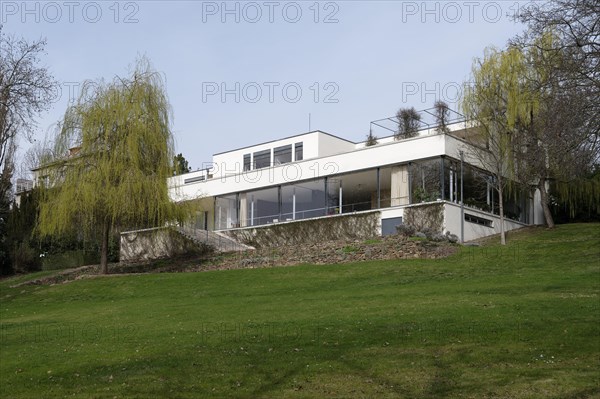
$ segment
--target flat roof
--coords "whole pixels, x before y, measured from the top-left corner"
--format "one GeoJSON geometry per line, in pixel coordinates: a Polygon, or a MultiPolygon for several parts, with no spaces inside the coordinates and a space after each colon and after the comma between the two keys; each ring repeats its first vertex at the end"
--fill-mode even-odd
{"type": "Polygon", "coordinates": [[[237,151],[261,145],[272,143],[279,141],[297,137],[303,136],[314,133],[322,133],[337,139],[351,143],[356,145],[357,143],[341,137],[319,130],[315,130],[308,132],[289,136],[273,140],[271,140],[251,145],[242,147],[213,154],[213,156],[225,154],[231,152],[237,151]]]}

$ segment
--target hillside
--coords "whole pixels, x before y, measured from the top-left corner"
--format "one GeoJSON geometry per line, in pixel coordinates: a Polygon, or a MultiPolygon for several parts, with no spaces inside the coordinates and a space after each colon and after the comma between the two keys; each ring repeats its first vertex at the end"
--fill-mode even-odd
{"type": "Polygon", "coordinates": [[[462,247],[458,253],[443,259],[367,261],[358,263],[184,273],[171,273],[99,277],[55,285],[15,285],[40,274],[0,281],[0,398],[98,397],[135,398],[275,398],[349,397],[408,398],[600,398],[600,224],[563,225],[554,230],[530,229],[509,235],[509,246],[502,248],[491,241],[481,247],[462,247]]]}

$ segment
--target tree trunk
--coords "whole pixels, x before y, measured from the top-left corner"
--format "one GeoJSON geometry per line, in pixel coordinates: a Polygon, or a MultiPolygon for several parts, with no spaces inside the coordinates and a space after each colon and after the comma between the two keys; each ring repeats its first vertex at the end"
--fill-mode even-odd
{"type": "Polygon", "coordinates": [[[498,183],[499,205],[500,228],[500,235],[501,245],[506,245],[506,240],[504,216],[503,207],[504,207],[503,200],[503,190],[502,183],[499,179],[498,183]]]}
{"type": "Polygon", "coordinates": [[[555,227],[555,224],[549,207],[548,200],[548,194],[546,190],[546,179],[541,179],[538,185],[538,188],[540,192],[540,200],[542,207],[547,227],[551,229],[555,227]]]}
{"type": "Polygon", "coordinates": [[[101,250],[101,257],[100,262],[101,270],[101,274],[108,274],[108,253],[109,241],[110,225],[108,222],[104,222],[102,228],[101,241],[102,239],[101,250]]]}

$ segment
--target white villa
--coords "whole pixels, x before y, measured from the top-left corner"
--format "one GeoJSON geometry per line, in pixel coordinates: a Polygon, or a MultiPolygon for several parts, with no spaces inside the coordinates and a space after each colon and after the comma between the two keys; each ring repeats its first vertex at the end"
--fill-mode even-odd
{"type": "MultiPolygon", "coordinates": [[[[477,136],[476,129],[455,113],[456,117],[448,123],[446,133],[440,132],[437,126],[423,122],[416,136],[399,140],[392,135],[378,139],[378,144],[369,146],[364,142],[354,142],[319,130],[215,154],[209,168],[169,178],[170,195],[174,201],[198,200],[203,210],[196,221],[196,229],[220,231],[295,222],[302,219],[334,217],[338,215],[377,210],[380,216],[380,233],[386,235],[395,232],[395,226],[402,223],[404,211],[409,207],[433,203],[443,203],[444,215],[443,232],[450,232],[467,241],[500,232],[497,194],[490,184],[491,178],[473,155],[473,141],[477,136]]],[[[545,223],[537,194],[524,193],[512,193],[505,198],[506,231],[528,225],[545,223]]],[[[394,117],[371,122],[371,127],[391,134],[398,124],[394,117]]]]}

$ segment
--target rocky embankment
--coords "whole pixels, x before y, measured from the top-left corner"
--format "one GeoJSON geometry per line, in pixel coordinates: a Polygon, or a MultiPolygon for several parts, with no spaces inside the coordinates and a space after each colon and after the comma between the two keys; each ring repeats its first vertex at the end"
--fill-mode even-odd
{"type": "MultiPolygon", "coordinates": [[[[303,264],[337,264],[376,260],[411,259],[433,259],[446,257],[456,252],[459,245],[444,241],[434,241],[419,237],[410,237],[399,234],[385,237],[378,237],[366,240],[342,241],[327,241],[284,246],[269,247],[223,254],[211,254],[200,257],[165,259],[146,263],[126,264],[110,264],[109,269],[110,275],[175,272],[189,272],[287,266],[303,264]]],[[[54,284],[63,283],[83,278],[98,277],[98,266],[86,266],[75,269],[65,270],[53,275],[26,282],[21,284],[54,284]]]]}

